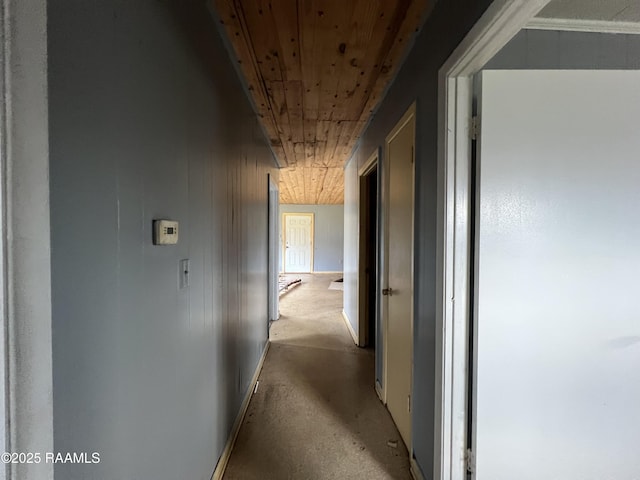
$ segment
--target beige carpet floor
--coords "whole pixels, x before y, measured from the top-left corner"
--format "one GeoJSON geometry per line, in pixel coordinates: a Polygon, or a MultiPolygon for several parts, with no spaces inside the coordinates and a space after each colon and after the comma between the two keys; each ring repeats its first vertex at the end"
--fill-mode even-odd
{"type": "Polygon", "coordinates": [[[271,326],[271,347],[260,376],[258,390],[253,396],[224,476],[225,480],[336,479],[410,479],[408,454],[388,412],[378,399],[374,389],[374,351],[361,349],[354,345],[342,318],[342,291],[328,289],[329,284],[340,275],[301,275],[303,283],[280,300],[281,318],[271,326]]]}

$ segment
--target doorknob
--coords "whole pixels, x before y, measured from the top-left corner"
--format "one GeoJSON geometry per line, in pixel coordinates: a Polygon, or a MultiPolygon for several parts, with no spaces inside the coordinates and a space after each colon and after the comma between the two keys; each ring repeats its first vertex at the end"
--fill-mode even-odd
{"type": "Polygon", "coordinates": [[[382,294],[386,296],[392,296],[393,294],[393,289],[391,288],[386,288],[382,290],[382,294]]]}

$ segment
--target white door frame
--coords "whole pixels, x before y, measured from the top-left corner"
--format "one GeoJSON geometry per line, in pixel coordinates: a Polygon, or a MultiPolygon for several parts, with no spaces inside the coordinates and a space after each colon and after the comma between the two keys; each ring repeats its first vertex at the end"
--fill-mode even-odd
{"type": "MultiPolygon", "coordinates": [[[[376,150],[358,171],[358,191],[359,199],[358,222],[358,275],[356,281],[356,290],[358,293],[357,314],[358,330],[358,346],[362,347],[365,346],[367,322],[369,320],[363,318],[363,313],[367,299],[367,293],[363,288],[365,283],[366,273],[364,253],[365,249],[365,245],[368,239],[363,236],[363,220],[363,216],[366,205],[363,201],[363,185],[364,177],[370,174],[378,165],[378,151],[376,150]]],[[[376,250],[376,261],[377,263],[378,254],[376,250]]],[[[376,305],[378,295],[376,290],[376,305]]],[[[378,222],[377,218],[372,221],[378,222]]]]}
{"type": "Polygon", "coordinates": [[[278,256],[279,256],[279,211],[279,193],[278,186],[272,174],[268,174],[267,198],[268,208],[268,281],[269,285],[268,316],[268,325],[272,321],[277,320],[279,316],[278,302],[279,296],[278,276],[279,266],[278,256]]]}
{"type": "Polygon", "coordinates": [[[286,272],[286,245],[287,241],[286,232],[286,220],[287,216],[308,216],[311,218],[310,239],[310,270],[309,274],[314,272],[314,253],[315,221],[315,217],[314,213],[283,212],[282,235],[283,240],[282,245],[282,271],[285,273],[307,273],[305,272],[286,272]]]}
{"type": "MultiPolygon", "coordinates": [[[[1,452],[53,452],[52,314],[51,297],[50,215],[47,74],[47,2],[43,0],[3,0],[0,12],[0,35],[3,53],[0,63],[0,222],[0,370],[3,376],[0,388],[1,421],[3,425],[0,446],[1,452]]],[[[0,479],[20,480],[34,478],[53,479],[53,465],[44,461],[37,464],[6,463],[0,467],[0,479]]]]}
{"type": "MultiPolygon", "coordinates": [[[[382,266],[380,274],[381,282],[381,290],[389,287],[389,250],[391,246],[389,242],[390,178],[390,167],[389,144],[407,123],[414,119],[414,157],[412,181],[412,225],[411,240],[412,244],[411,261],[411,278],[412,286],[410,323],[411,331],[411,355],[411,377],[412,381],[410,394],[413,399],[413,351],[414,329],[414,294],[413,289],[415,285],[414,270],[415,246],[415,151],[416,103],[413,102],[385,139],[384,160],[384,184],[383,209],[384,214],[383,227],[384,248],[382,266]]],[[[388,382],[388,327],[389,315],[388,296],[382,294],[380,303],[381,309],[381,326],[383,333],[382,344],[383,344],[382,391],[378,393],[385,405],[387,404],[388,382]]],[[[412,457],[412,440],[411,444],[406,446],[412,457]]]]}
{"type": "Polygon", "coordinates": [[[438,181],[437,258],[439,259],[436,290],[436,361],[435,382],[436,388],[434,466],[433,478],[437,480],[462,480],[466,475],[468,355],[469,284],[470,232],[470,176],[471,148],[470,133],[473,91],[473,76],[535,16],[551,0],[495,0],[441,68],[439,73],[438,138],[438,181]]]}

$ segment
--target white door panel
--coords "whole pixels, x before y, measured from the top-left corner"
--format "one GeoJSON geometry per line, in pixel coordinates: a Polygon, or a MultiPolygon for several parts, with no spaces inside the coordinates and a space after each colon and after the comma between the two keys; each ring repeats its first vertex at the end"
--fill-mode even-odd
{"type": "Polygon", "coordinates": [[[477,241],[475,448],[478,480],[640,480],[640,94],[640,71],[490,71],[482,74],[478,236],[477,241]]]}
{"type": "Polygon", "coordinates": [[[387,354],[387,406],[407,447],[411,447],[411,417],[409,406],[412,384],[412,351],[413,341],[412,330],[413,308],[413,211],[414,207],[413,190],[413,155],[415,126],[414,117],[409,120],[387,143],[389,165],[388,284],[391,294],[386,297],[388,302],[388,314],[386,338],[387,354]]]}
{"type": "Polygon", "coordinates": [[[285,251],[284,258],[284,271],[292,273],[308,273],[312,271],[313,243],[313,214],[294,214],[284,213],[285,224],[284,247],[285,251]]]}

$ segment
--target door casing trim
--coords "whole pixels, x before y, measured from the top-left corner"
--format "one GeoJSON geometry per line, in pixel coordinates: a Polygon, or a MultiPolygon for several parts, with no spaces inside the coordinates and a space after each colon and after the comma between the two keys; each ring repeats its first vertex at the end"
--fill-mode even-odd
{"type": "MultiPolygon", "coordinates": [[[[356,281],[356,291],[358,292],[357,313],[357,318],[358,332],[356,344],[361,347],[365,346],[367,322],[367,320],[362,317],[363,313],[364,302],[366,302],[366,294],[363,290],[364,281],[366,274],[363,262],[364,245],[368,239],[363,238],[363,219],[364,211],[366,207],[362,200],[364,177],[372,173],[374,169],[378,167],[378,151],[376,150],[359,170],[358,175],[358,190],[359,198],[358,221],[358,275],[356,281]]],[[[376,249],[376,261],[377,263],[379,246],[376,249]]],[[[376,305],[378,302],[378,292],[376,288],[376,305]]],[[[377,190],[377,196],[381,193],[377,190]]],[[[377,218],[372,220],[377,222],[377,218]]]]}
{"type": "Polygon", "coordinates": [[[551,0],[495,0],[440,69],[438,91],[438,171],[436,307],[436,338],[434,467],[433,476],[434,480],[458,480],[465,477],[468,366],[469,270],[470,248],[470,174],[471,152],[470,130],[472,112],[473,76],[533,18],[551,0]]]}

